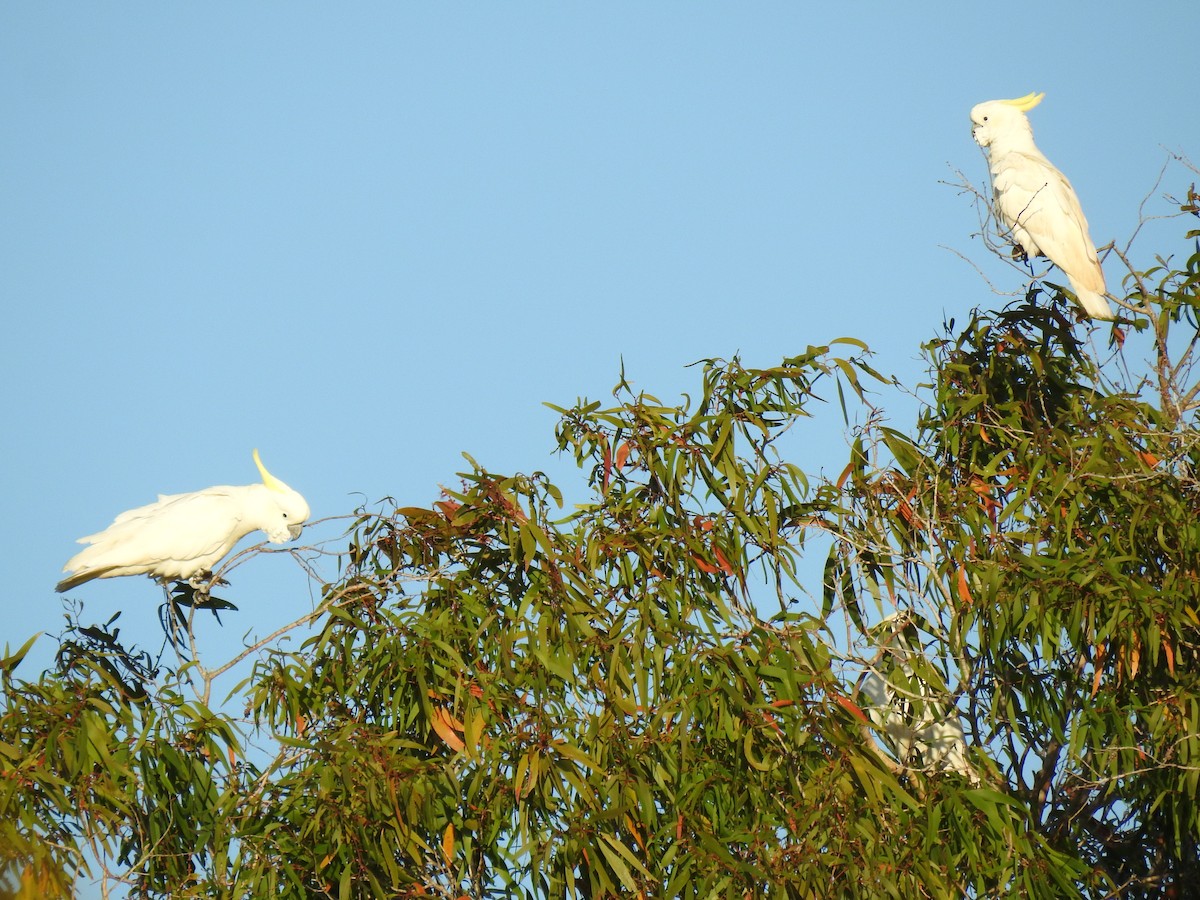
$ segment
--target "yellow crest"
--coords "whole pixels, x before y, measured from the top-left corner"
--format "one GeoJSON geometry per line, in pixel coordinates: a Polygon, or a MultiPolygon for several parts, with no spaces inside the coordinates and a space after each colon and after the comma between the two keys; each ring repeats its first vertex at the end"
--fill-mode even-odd
{"type": "Polygon", "coordinates": [[[1039,93],[1031,92],[1023,97],[1014,99],[1010,99],[999,101],[1005,104],[1012,106],[1024,112],[1030,110],[1039,104],[1045,95],[1044,92],[1039,93]]]}
{"type": "Polygon", "coordinates": [[[253,453],[253,459],[261,475],[264,484],[268,489],[281,492],[290,490],[285,484],[269,473],[261,461],[258,450],[254,448],[253,453]]]}

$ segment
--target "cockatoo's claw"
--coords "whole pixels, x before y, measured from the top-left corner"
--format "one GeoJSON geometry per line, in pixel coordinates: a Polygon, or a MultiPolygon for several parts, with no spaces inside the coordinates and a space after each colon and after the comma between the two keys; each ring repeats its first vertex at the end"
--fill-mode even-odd
{"type": "Polygon", "coordinates": [[[212,572],[208,571],[203,571],[193,575],[187,582],[195,591],[199,595],[206,597],[210,595],[211,591],[214,587],[224,587],[229,585],[228,581],[218,576],[214,576],[212,572]]]}

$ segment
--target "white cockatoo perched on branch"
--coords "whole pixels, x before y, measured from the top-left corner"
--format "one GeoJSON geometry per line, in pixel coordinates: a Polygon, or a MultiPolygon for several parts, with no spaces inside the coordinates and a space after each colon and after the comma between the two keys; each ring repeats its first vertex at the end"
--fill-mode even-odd
{"type": "Polygon", "coordinates": [[[1094,319],[1113,319],[1107,298],[1104,275],[1077,196],[1069,181],[1041,152],[1034,143],[1031,126],[1025,114],[1042,100],[1044,93],[1031,93],[1019,99],[989,101],[978,104],[971,110],[972,132],[975,141],[987,152],[997,215],[1027,257],[1045,256],[1065,274],[1083,309],[1094,319]]]}
{"type": "Polygon", "coordinates": [[[944,689],[939,690],[920,678],[913,664],[919,660],[926,671],[932,671],[917,645],[915,627],[898,617],[892,615],[872,631],[880,637],[887,636],[883,648],[883,660],[864,675],[859,683],[859,694],[868,701],[863,707],[903,766],[938,771],[952,771],[964,776],[973,784],[979,783],[979,774],[967,759],[965,737],[957,709],[950,701],[944,689]]]}
{"type": "Polygon", "coordinates": [[[92,579],[145,574],[161,581],[184,580],[212,571],[214,566],[232,550],[241,538],[256,530],[262,530],[273,544],[298,538],[311,511],[304,497],[268,472],[254,449],[253,458],[264,483],[244,486],[216,486],[190,493],[160,496],[156,502],[120,514],[106,530],[80,539],[79,543],[91,545],[69,560],[62,571],[72,573],[57,584],[57,591],[64,592],[92,579]]]}

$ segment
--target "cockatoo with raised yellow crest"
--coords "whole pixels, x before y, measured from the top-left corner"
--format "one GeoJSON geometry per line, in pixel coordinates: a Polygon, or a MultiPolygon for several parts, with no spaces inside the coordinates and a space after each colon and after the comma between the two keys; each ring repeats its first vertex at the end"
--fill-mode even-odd
{"type": "Polygon", "coordinates": [[[1069,181],[1041,152],[1034,143],[1031,127],[1025,113],[1042,101],[1044,93],[1031,93],[1018,99],[989,101],[976,105],[971,112],[973,138],[987,153],[998,218],[1027,257],[1045,256],[1066,275],[1081,307],[1094,319],[1113,319],[1107,298],[1104,275],[1077,196],[1069,181]]]}
{"type": "Polygon", "coordinates": [[[106,530],[80,539],[79,543],[91,545],[69,560],[62,571],[72,573],[57,584],[60,593],[93,579],[145,574],[161,581],[186,580],[202,573],[210,573],[244,536],[261,529],[272,543],[281,543],[298,538],[311,511],[304,497],[268,472],[255,449],[252,456],[264,483],[244,486],[217,486],[190,493],[160,496],[156,502],[120,514],[106,530]]]}

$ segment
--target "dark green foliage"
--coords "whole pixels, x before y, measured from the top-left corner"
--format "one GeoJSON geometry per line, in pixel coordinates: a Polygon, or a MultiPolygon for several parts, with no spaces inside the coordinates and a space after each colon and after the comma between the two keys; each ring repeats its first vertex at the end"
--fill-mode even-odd
{"type": "Polygon", "coordinates": [[[0,663],[0,888],[29,896],[61,894],[91,853],[138,896],[453,897],[978,897],[1163,896],[1196,882],[1200,759],[1200,496],[1189,359],[1194,342],[1198,253],[1183,266],[1133,275],[1129,297],[1153,344],[1146,381],[1134,380],[1119,346],[1115,363],[1099,368],[1063,306],[1036,294],[1004,313],[979,314],[926,347],[931,371],[924,413],[911,433],[883,425],[866,402],[866,385],[887,384],[866,363],[864,346],[846,338],[761,369],[707,359],[695,403],[668,405],[619,383],[612,406],[583,400],[561,412],[556,443],[584,472],[586,502],[569,510],[544,474],[499,476],[476,464],[436,504],[359,513],[308,639],[292,650],[273,642],[257,648],[253,671],[220,710],[186,680],[198,660],[174,673],[123,647],[115,629],[76,627],[53,670],[28,683],[12,675],[26,647],[0,663]],[[890,628],[925,651],[890,669],[915,712],[958,707],[965,728],[973,779],[898,753],[855,689],[860,673],[883,665],[879,636],[890,628]],[[836,480],[816,479],[795,463],[818,394],[868,415],[836,480]],[[821,572],[803,556],[815,547],[828,558],[821,572]]]}

